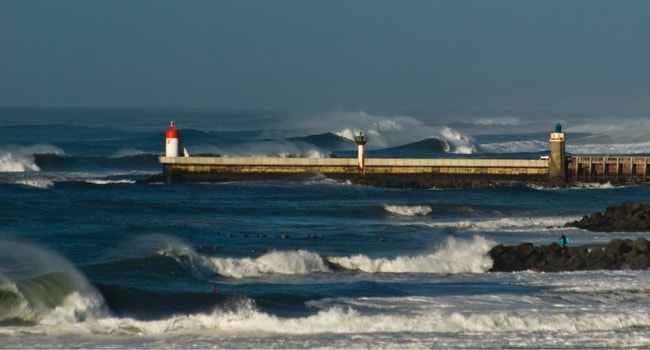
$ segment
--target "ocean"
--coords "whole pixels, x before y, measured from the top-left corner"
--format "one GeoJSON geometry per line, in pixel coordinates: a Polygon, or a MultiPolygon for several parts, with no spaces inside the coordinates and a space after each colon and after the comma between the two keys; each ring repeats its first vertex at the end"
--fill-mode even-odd
{"type": "Polygon", "coordinates": [[[560,121],[567,138],[567,154],[650,154],[650,121],[644,116],[625,116],[516,113],[387,114],[364,112],[303,113],[249,110],[51,108],[0,108],[0,348],[597,348],[650,348],[650,271],[611,271],[491,273],[488,252],[495,244],[551,244],[565,232],[573,246],[607,242],[614,238],[650,238],[649,232],[594,232],[562,227],[566,223],[628,201],[647,202],[650,187],[585,184],[563,189],[530,186],[471,189],[403,189],[370,187],[335,181],[317,174],[306,179],[217,183],[169,184],[140,182],[162,171],[157,158],[164,153],[166,131],[173,119],[189,155],[312,157],[356,157],[352,135],[362,129],[368,137],[368,157],[428,158],[465,157],[537,159],[549,152],[549,134],[560,121]]]}

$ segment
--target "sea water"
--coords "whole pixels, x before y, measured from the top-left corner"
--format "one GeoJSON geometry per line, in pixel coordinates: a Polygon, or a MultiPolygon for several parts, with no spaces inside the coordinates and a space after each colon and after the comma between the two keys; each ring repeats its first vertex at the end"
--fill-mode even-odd
{"type": "MultiPolygon", "coordinates": [[[[191,155],[306,157],[356,156],[352,136],[361,129],[368,137],[369,157],[468,157],[536,159],[548,153],[548,137],[555,125],[532,116],[412,116],[338,112],[314,116],[262,111],[0,108],[0,347],[5,348],[317,348],[650,347],[650,273],[646,271],[615,271],[490,273],[492,262],[487,253],[495,244],[549,244],[565,233],[573,246],[607,242],[614,238],[650,238],[647,232],[594,232],[562,227],[566,223],[626,201],[647,201],[650,189],[642,186],[617,187],[604,183],[561,189],[524,186],[475,189],[402,189],[369,187],[336,181],[317,174],[305,180],[183,184],[148,183],[140,181],[161,172],[157,157],[164,153],[164,134],[172,118],[178,126],[182,143],[191,155]]],[[[630,118],[615,123],[563,121],[568,153],[649,154],[647,119],[630,118]]]]}

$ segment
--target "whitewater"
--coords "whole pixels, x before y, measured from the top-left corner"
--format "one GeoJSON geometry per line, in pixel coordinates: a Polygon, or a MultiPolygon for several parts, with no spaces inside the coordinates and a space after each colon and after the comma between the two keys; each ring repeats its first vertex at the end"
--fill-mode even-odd
{"type": "Polygon", "coordinates": [[[334,111],[313,116],[260,111],[26,108],[0,108],[0,347],[7,348],[503,348],[645,348],[650,346],[650,276],[648,271],[613,271],[493,273],[488,251],[497,244],[547,245],[566,233],[574,247],[607,242],[614,238],[650,238],[647,232],[595,232],[563,227],[567,223],[626,201],[647,201],[650,191],[646,186],[620,187],[605,183],[569,188],[546,188],[530,186],[471,189],[403,189],[360,186],[315,175],[309,179],[193,184],[166,184],[141,181],[162,171],[157,158],[164,153],[164,134],[171,120],[175,120],[185,148],[193,155],[295,157],[356,157],[353,135],[362,129],[368,137],[368,157],[502,157],[532,159],[548,154],[548,135],[560,121],[567,136],[567,153],[648,155],[648,119],[642,116],[509,115],[442,114],[412,115],[334,111]]]}

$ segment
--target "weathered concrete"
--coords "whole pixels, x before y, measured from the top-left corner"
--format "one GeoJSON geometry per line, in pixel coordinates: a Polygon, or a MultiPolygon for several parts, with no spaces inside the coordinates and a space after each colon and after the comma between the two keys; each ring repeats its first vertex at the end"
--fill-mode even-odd
{"type": "Polygon", "coordinates": [[[337,179],[349,180],[357,183],[394,184],[401,186],[405,183],[430,184],[447,183],[453,178],[459,181],[482,182],[515,181],[535,182],[546,181],[548,177],[548,160],[491,159],[366,159],[363,173],[359,167],[357,159],[335,158],[253,158],[199,157],[160,157],[160,162],[163,166],[163,182],[217,182],[260,179],[297,178],[311,176],[318,174],[337,179]]]}

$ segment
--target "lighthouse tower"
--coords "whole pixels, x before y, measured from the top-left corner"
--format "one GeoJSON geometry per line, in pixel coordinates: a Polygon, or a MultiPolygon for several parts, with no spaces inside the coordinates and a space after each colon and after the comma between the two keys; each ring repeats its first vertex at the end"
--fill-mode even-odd
{"type": "Polygon", "coordinates": [[[166,157],[176,157],[180,155],[179,136],[178,132],[175,125],[175,121],[171,121],[170,129],[166,132],[166,151],[165,153],[166,157]]]}
{"type": "Polygon", "coordinates": [[[365,174],[365,145],[367,141],[366,135],[365,137],[362,130],[361,132],[360,130],[359,135],[358,135],[354,137],[355,141],[355,142],[358,146],[358,163],[359,171],[361,174],[365,174]]]}
{"type": "Polygon", "coordinates": [[[566,141],[565,134],[561,131],[561,126],[558,122],[555,127],[555,132],[550,133],[550,148],[549,171],[549,179],[551,183],[564,184],[566,180],[565,141],[566,141]]]}

